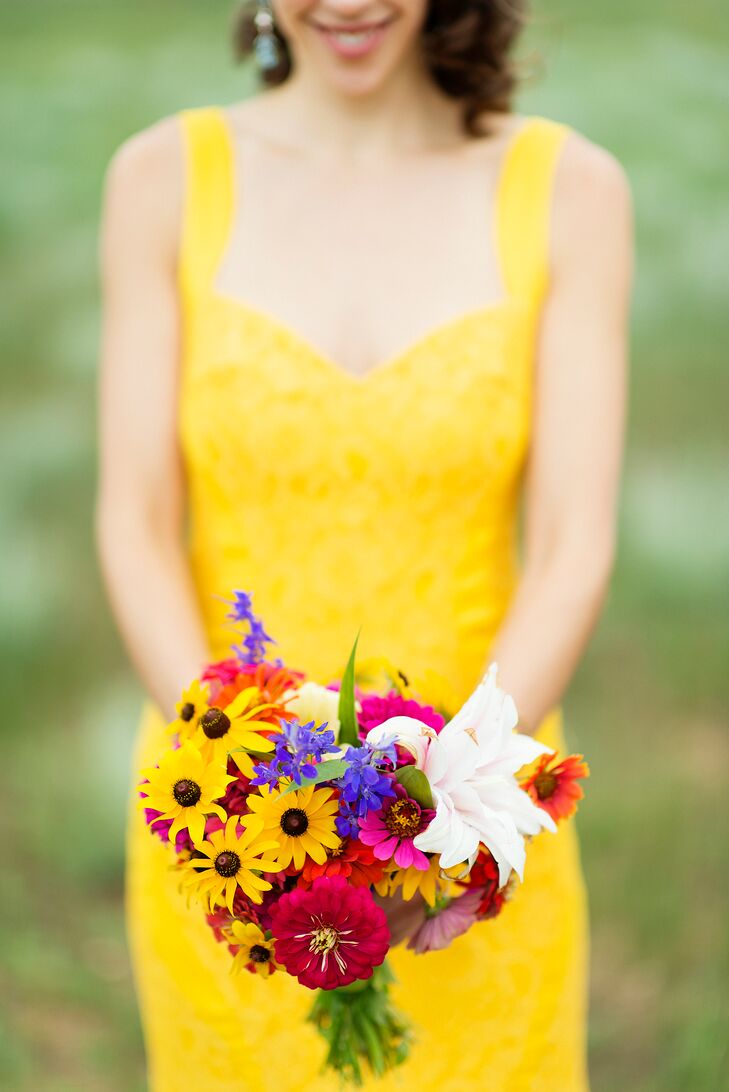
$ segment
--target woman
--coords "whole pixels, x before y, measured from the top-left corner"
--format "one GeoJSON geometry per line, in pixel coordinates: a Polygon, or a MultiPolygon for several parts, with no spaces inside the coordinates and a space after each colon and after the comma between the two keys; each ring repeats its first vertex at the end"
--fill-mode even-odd
{"type": "MultiPolygon", "coordinates": [[[[610,154],[567,125],[510,111],[514,76],[508,54],[523,17],[517,0],[280,0],[258,12],[257,57],[268,64],[266,90],[234,107],[183,112],[134,138],[119,151],[109,171],[103,226],[104,322],[98,539],[111,599],[131,656],[148,693],[134,768],[156,761],[180,690],[231,641],[220,596],[249,587],[284,660],[323,680],[336,676],[361,624],[361,656],[383,655],[415,676],[436,668],[463,701],[493,658],[528,730],[562,750],[560,701],[597,617],[611,570],[621,449],[632,250],[631,197],[624,171],[610,154]],[[524,498],[523,559],[515,558],[517,505],[524,498]]],[[[574,828],[532,844],[524,885],[499,919],[458,938],[449,949],[419,958],[401,945],[392,952],[396,1001],[413,1019],[418,1037],[407,1064],[379,1084],[382,1089],[584,1090],[585,1064],[586,907],[574,828]]],[[[337,1081],[321,1075],[322,1045],[304,1018],[312,997],[291,978],[230,977],[229,958],[195,907],[186,908],[165,853],[132,805],[129,835],[128,920],[153,1090],[336,1089],[337,1081]]],[[[418,920],[422,901],[388,909],[399,936],[418,920]]],[[[247,15],[240,41],[250,48],[252,23],[247,15]]]]}

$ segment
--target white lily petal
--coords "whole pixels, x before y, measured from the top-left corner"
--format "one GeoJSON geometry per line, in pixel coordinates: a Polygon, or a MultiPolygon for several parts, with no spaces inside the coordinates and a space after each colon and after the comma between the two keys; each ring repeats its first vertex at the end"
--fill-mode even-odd
{"type": "Polygon", "coordinates": [[[441,824],[433,831],[434,822],[416,837],[413,843],[417,848],[425,852],[439,853],[441,867],[448,868],[460,863],[478,849],[479,835],[473,827],[464,822],[457,812],[448,813],[444,811],[441,824]]]}
{"type": "Polygon", "coordinates": [[[512,816],[519,832],[525,835],[535,835],[546,829],[556,833],[557,825],[547,811],[535,804],[528,794],[516,784],[505,781],[500,781],[489,786],[485,793],[489,806],[500,812],[506,812],[512,816]]]}
{"type": "Polygon", "coordinates": [[[515,774],[524,766],[530,764],[543,754],[555,754],[554,749],[526,734],[511,731],[500,753],[489,760],[481,759],[480,770],[488,769],[488,773],[515,774]]]}
{"type": "Polygon", "coordinates": [[[504,814],[483,808],[483,817],[479,825],[480,839],[492,853],[499,867],[499,880],[500,886],[505,883],[512,869],[522,880],[526,854],[524,840],[519,833],[513,820],[504,814]]]}
{"type": "Polygon", "coordinates": [[[435,735],[434,730],[415,718],[404,716],[395,716],[372,728],[368,733],[366,738],[368,743],[376,745],[388,738],[396,737],[398,742],[413,753],[418,768],[422,769],[424,764],[431,737],[435,735]]]}
{"type": "Polygon", "coordinates": [[[490,670],[477,686],[461,708],[449,722],[442,729],[440,735],[447,738],[468,728],[473,728],[478,724],[485,723],[488,719],[490,704],[494,696],[495,680],[495,671],[490,670]]]}
{"type": "Polygon", "coordinates": [[[473,781],[461,785],[449,794],[454,808],[463,816],[465,821],[475,824],[481,819],[484,801],[479,794],[478,787],[473,781]]]}
{"type": "Polygon", "coordinates": [[[431,786],[440,784],[449,772],[450,768],[450,755],[436,734],[430,741],[422,768],[431,786]]]}
{"type": "Polygon", "coordinates": [[[446,791],[459,786],[472,776],[478,761],[478,748],[470,735],[463,733],[443,741],[439,740],[431,745],[431,749],[437,748],[437,753],[440,759],[438,766],[439,775],[435,781],[446,791]],[[441,762],[445,758],[445,767],[441,762]]]}

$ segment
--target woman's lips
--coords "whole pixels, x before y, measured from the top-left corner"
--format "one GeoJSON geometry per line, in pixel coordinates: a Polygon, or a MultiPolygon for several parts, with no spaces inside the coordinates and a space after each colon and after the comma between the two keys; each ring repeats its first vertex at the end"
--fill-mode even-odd
{"type": "Polygon", "coordinates": [[[392,21],[364,26],[336,27],[330,27],[314,23],[314,27],[331,49],[339,55],[348,58],[358,58],[369,54],[379,47],[392,21]]]}

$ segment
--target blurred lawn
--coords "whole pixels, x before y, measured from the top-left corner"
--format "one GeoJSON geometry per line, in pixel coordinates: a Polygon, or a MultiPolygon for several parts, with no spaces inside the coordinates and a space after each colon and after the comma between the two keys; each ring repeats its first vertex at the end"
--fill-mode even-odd
{"type": "MultiPolygon", "coordinates": [[[[614,152],[628,168],[636,196],[639,255],[634,311],[631,419],[622,513],[620,558],[608,609],[567,701],[571,743],[589,755],[594,775],[580,821],[593,918],[592,1074],[596,1092],[711,1092],[729,1086],[729,945],[727,941],[729,744],[725,715],[729,704],[729,508],[726,504],[729,387],[726,253],[729,240],[726,121],[729,104],[729,20],[719,1],[542,0],[522,52],[537,48],[543,59],[538,74],[522,94],[517,108],[565,120],[614,152]]],[[[0,458],[6,473],[0,507],[3,578],[0,588],[2,694],[0,817],[5,868],[0,871],[0,988],[5,1014],[0,1032],[0,1088],[21,1092],[131,1091],[144,1089],[141,1042],[123,939],[120,899],[129,750],[140,701],[104,604],[91,545],[98,311],[95,254],[100,185],[105,165],[122,138],[181,106],[241,98],[252,87],[250,74],[230,66],[226,40],[227,0],[130,0],[120,5],[64,0],[25,0],[0,9],[0,130],[6,135],[0,215],[4,317],[0,338],[4,392],[0,421],[0,458]]]]}

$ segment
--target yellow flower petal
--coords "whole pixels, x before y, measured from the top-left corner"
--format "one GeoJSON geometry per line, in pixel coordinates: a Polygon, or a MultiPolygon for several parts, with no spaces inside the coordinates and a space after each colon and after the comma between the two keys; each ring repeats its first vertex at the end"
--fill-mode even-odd
{"type": "MultiPolygon", "coordinates": [[[[279,871],[287,867],[291,862],[293,854],[293,850],[292,839],[287,839],[286,842],[282,846],[278,857],[279,871]]],[[[300,867],[298,864],[296,867],[300,867]]]]}
{"type": "Polygon", "coordinates": [[[275,873],[281,871],[283,867],[279,859],[256,858],[250,865],[253,866],[257,869],[263,872],[268,872],[275,873]]]}
{"type": "Polygon", "coordinates": [[[270,882],[252,872],[247,872],[245,875],[245,881],[254,888],[262,891],[269,890],[272,886],[270,882]]]}
{"type": "Polygon", "coordinates": [[[202,813],[196,808],[188,808],[184,810],[185,814],[185,823],[187,826],[190,838],[193,842],[202,841],[205,831],[205,819],[202,813]]]}
{"type": "Polygon", "coordinates": [[[326,849],[315,839],[311,837],[308,831],[297,839],[297,844],[301,850],[302,858],[300,867],[303,867],[304,859],[304,855],[307,854],[315,861],[322,865],[327,859],[326,849]]]}

